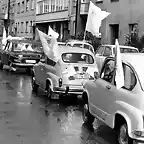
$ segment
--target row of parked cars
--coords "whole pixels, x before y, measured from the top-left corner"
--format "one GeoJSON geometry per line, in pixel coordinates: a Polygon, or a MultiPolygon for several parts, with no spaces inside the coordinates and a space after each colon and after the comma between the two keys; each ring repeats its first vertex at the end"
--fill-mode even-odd
{"type": "Polygon", "coordinates": [[[86,124],[91,125],[94,121],[95,117],[99,119],[112,128],[116,130],[117,134],[117,144],[132,144],[136,143],[139,144],[144,142],[144,80],[143,69],[141,64],[144,59],[144,54],[140,53],[137,48],[124,46],[120,46],[121,55],[124,74],[124,86],[119,89],[116,88],[114,63],[115,63],[115,45],[104,45],[100,46],[95,54],[94,49],[90,44],[85,42],[73,41],[66,43],[58,43],[61,57],[58,63],[56,63],[50,59],[46,58],[43,54],[42,48],[40,43],[23,39],[19,40],[15,40],[11,38],[8,40],[6,45],[4,49],[0,51],[0,68],[2,69],[4,65],[8,65],[16,68],[20,67],[24,67],[31,72],[32,82],[32,91],[37,92],[39,87],[44,90],[47,96],[51,98],[52,94],[55,93],[59,94],[61,100],[69,96],[73,96],[77,97],[79,94],[82,98],[83,104],[83,119],[86,124]]]}

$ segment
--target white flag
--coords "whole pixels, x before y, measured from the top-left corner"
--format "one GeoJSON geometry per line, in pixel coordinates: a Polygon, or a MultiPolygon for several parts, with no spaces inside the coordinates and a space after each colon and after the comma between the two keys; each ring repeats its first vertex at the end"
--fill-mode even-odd
{"type": "Polygon", "coordinates": [[[39,35],[43,48],[45,55],[50,59],[51,59],[56,62],[58,61],[60,56],[59,55],[57,43],[57,41],[55,37],[53,37],[53,35],[50,36],[41,31],[37,29],[39,35]]]}
{"type": "Polygon", "coordinates": [[[5,28],[4,26],[3,30],[2,43],[2,48],[4,49],[7,41],[6,32],[5,28]]]}
{"type": "Polygon", "coordinates": [[[99,29],[100,29],[101,24],[102,20],[106,18],[110,13],[106,12],[107,11],[102,11],[100,8],[95,5],[90,1],[90,3],[88,15],[86,26],[86,31],[89,31],[90,32],[97,37],[101,36],[100,35],[99,29]]]}
{"type": "Polygon", "coordinates": [[[116,86],[118,89],[124,86],[124,74],[122,64],[120,52],[120,49],[119,44],[117,38],[115,42],[116,54],[115,56],[116,60],[115,64],[116,70],[116,74],[115,78],[116,86]]]}
{"type": "Polygon", "coordinates": [[[59,35],[57,32],[55,32],[49,25],[48,36],[51,36],[56,39],[60,36],[59,35]]]}

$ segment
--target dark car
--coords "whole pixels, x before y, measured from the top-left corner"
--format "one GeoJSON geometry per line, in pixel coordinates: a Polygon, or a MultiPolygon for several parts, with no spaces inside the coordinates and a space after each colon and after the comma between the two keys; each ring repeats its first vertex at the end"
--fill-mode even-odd
{"type": "Polygon", "coordinates": [[[0,49],[0,69],[3,69],[3,66],[6,65],[10,66],[11,68],[15,68],[15,71],[18,68],[26,68],[27,72],[30,72],[33,65],[39,62],[41,58],[43,51],[42,46],[40,42],[37,42],[33,40],[20,39],[10,38],[12,39],[8,39],[6,45],[4,49],[0,49]]]}

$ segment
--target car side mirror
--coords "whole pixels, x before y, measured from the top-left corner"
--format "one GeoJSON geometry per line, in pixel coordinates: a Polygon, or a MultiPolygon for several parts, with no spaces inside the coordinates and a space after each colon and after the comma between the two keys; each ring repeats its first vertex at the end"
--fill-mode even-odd
{"type": "Polygon", "coordinates": [[[94,78],[97,79],[99,78],[99,73],[98,72],[94,72],[94,78]]]}
{"type": "Polygon", "coordinates": [[[45,63],[45,59],[40,59],[41,64],[42,63],[45,63]]]}

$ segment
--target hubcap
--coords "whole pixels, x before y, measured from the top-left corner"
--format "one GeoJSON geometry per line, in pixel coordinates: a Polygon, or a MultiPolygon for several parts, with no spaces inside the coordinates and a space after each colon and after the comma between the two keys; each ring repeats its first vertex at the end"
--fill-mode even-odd
{"type": "Polygon", "coordinates": [[[88,108],[88,104],[85,104],[84,107],[83,116],[83,120],[86,121],[87,121],[88,108]]]}
{"type": "Polygon", "coordinates": [[[119,144],[128,144],[128,137],[127,130],[124,124],[122,127],[121,125],[119,136],[119,144]]]}

